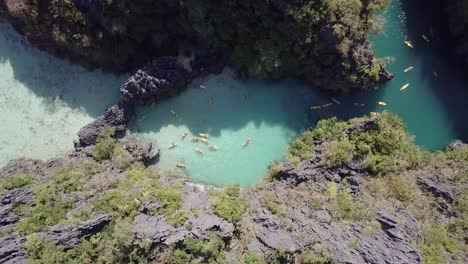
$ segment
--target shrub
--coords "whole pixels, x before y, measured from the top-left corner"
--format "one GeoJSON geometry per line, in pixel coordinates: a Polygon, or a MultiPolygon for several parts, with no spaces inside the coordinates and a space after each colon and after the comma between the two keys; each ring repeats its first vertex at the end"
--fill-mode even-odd
{"type": "Polygon", "coordinates": [[[184,225],[188,217],[188,213],[185,210],[181,209],[175,212],[170,216],[167,219],[168,223],[175,227],[178,227],[184,225]]]}
{"type": "Polygon", "coordinates": [[[422,241],[418,245],[421,251],[425,264],[431,264],[446,263],[445,253],[448,252],[454,253],[453,252],[457,251],[458,247],[457,241],[451,238],[448,233],[446,228],[442,225],[435,225],[433,226],[427,226],[423,227],[422,237],[422,241]]]}
{"type": "Polygon", "coordinates": [[[217,234],[211,233],[208,240],[199,239],[191,238],[193,237],[188,237],[184,239],[183,244],[187,251],[197,256],[201,256],[207,259],[218,260],[218,261],[224,258],[224,254],[225,244],[223,240],[217,234]]]}
{"type": "Polygon", "coordinates": [[[330,208],[334,214],[342,219],[346,220],[357,221],[363,219],[365,214],[363,208],[357,203],[349,192],[347,188],[336,192],[336,197],[333,201],[333,203],[330,208]]]}
{"type": "Polygon", "coordinates": [[[183,264],[192,263],[193,259],[194,259],[192,255],[186,253],[185,251],[177,249],[174,253],[174,257],[172,263],[175,264],[183,264]]]}
{"type": "Polygon", "coordinates": [[[243,256],[244,264],[265,264],[267,263],[263,256],[260,255],[252,251],[246,251],[243,256]]]}
{"type": "Polygon", "coordinates": [[[267,207],[273,214],[279,216],[284,217],[287,215],[286,214],[282,206],[278,201],[276,197],[275,193],[271,192],[267,192],[264,196],[265,202],[267,206],[267,207]]]}
{"type": "Polygon", "coordinates": [[[79,175],[73,174],[71,170],[67,169],[63,168],[65,169],[60,169],[56,175],[53,180],[56,185],[60,186],[63,192],[68,193],[80,190],[82,186],[80,182],[79,175]]]}
{"type": "Polygon", "coordinates": [[[73,203],[70,201],[61,201],[56,195],[56,186],[52,185],[43,185],[36,190],[35,206],[29,217],[22,219],[18,225],[18,232],[22,235],[27,235],[32,233],[37,232],[46,227],[57,224],[63,219],[65,219],[67,211],[72,208],[73,203]]]}
{"type": "Polygon", "coordinates": [[[93,208],[96,210],[111,213],[117,213],[123,216],[134,216],[138,214],[138,210],[141,203],[140,199],[140,195],[141,194],[129,191],[111,190],[101,197],[96,198],[93,202],[93,208]]]}
{"type": "Polygon", "coordinates": [[[238,185],[234,186],[226,186],[226,192],[221,194],[212,204],[214,210],[217,215],[231,222],[237,222],[241,220],[243,215],[246,210],[246,203],[244,199],[238,197],[239,195],[239,191],[240,187],[238,185]]]}
{"type": "Polygon", "coordinates": [[[340,141],[335,140],[330,142],[330,146],[325,155],[325,161],[328,165],[335,166],[339,166],[345,164],[345,163],[350,161],[353,157],[354,146],[348,139],[344,139],[340,141]]]}
{"type": "Polygon", "coordinates": [[[418,187],[413,184],[411,184],[410,179],[406,179],[401,175],[397,175],[399,176],[393,176],[388,178],[387,181],[387,186],[392,195],[393,196],[397,199],[403,202],[408,202],[412,200],[415,194],[415,191],[418,187]]]}
{"type": "Polygon", "coordinates": [[[9,190],[22,187],[31,184],[33,181],[32,177],[29,176],[23,173],[19,173],[8,178],[2,179],[0,179],[0,191],[3,190],[9,190]]]}
{"type": "Polygon", "coordinates": [[[114,152],[115,148],[117,144],[115,139],[111,138],[113,137],[116,131],[116,127],[108,127],[102,131],[99,135],[96,141],[96,143],[94,147],[92,155],[98,161],[106,160],[111,158],[114,152]]]}

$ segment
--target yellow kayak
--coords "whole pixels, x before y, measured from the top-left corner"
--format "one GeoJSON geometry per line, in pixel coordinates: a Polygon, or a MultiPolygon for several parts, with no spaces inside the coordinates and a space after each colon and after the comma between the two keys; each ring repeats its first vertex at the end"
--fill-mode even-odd
{"type": "Polygon", "coordinates": [[[382,101],[378,101],[378,103],[377,101],[378,105],[385,106],[388,104],[382,101]]]}
{"type": "Polygon", "coordinates": [[[176,147],[177,145],[177,143],[173,143],[169,145],[169,149],[172,149],[176,147]]]}
{"type": "Polygon", "coordinates": [[[337,99],[333,98],[330,99],[334,102],[334,103],[339,105],[340,104],[341,104],[337,99]]]}
{"type": "Polygon", "coordinates": [[[183,141],[188,134],[188,131],[185,131],[183,135],[182,134],[182,139],[183,141]]]}
{"type": "Polygon", "coordinates": [[[332,103],[329,103],[322,105],[323,108],[332,106],[334,104],[332,103]]]}
{"type": "Polygon", "coordinates": [[[208,144],[209,143],[207,139],[203,138],[200,138],[200,142],[201,141],[206,144],[208,144]]]}
{"type": "Polygon", "coordinates": [[[404,43],[410,48],[414,48],[414,47],[411,41],[405,41],[404,43]]]}
{"type": "Polygon", "coordinates": [[[212,150],[216,150],[219,148],[215,145],[209,145],[209,148],[212,150]]]}
{"type": "Polygon", "coordinates": [[[181,168],[186,168],[186,165],[182,163],[178,163],[177,162],[176,167],[181,168]]]}
{"type": "Polygon", "coordinates": [[[312,106],[311,109],[313,110],[317,110],[321,108],[323,106],[318,105],[316,106],[312,106]]]}
{"type": "Polygon", "coordinates": [[[430,43],[430,39],[424,34],[422,34],[421,37],[428,43],[430,43]]]}
{"type": "Polygon", "coordinates": [[[203,150],[199,148],[196,148],[195,151],[199,153],[203,154],[203,150]]]}
{"type": "Polygon", "coordinates": [[[198,141],[201,139],[197,137],[192,137],[191,141],[195,141],[193,142],[198,141]]]}
{"type": "Polygon", "coordinates": [[[207,138],[210,136],[207,134],[203,133],[199,133],[199,136],[203,138],[207,138]]]}
{"type": "Polygon", "coordinates": [[[407,89],[410,85],[408,82],[407,84],[403,85],[400,89],[400,91],[403,91],[407,89]]]}
{"type": "Polygon", "coordinates": [[[171,109],[170,111],[171,115],[176,116],[177,116],[177,113],[173,110],[171,109]]]}
{"type": "Polygon", "coordinates": [[[411,71],[415,68],[413,67],[412,66],[407,68],[403,71],[406,73],[411,71]]]}

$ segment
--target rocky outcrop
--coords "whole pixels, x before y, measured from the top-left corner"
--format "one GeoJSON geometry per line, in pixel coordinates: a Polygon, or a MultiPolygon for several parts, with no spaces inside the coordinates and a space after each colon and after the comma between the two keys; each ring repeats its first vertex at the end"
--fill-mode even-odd
{"type": "Polygon", "coordinates": [[[92,216],[89,220],[83,221],[74,225],[65,225],[61,224],[52,226],[48,232],[37,233],[37,235],[41,236],[45,236],[49,239],[55,243],[62,246],[66,249],[70,249],[80,244],[82,238],[87,238],[99,232],[106,225],[111,221],[111,216],[107,214],[99,214],[92,216]]]}
{"type": "Polygon", "coordinates": [[[133,157],[136,161],[143,161],[143,162],[152,160],[154,158],[158,155],[160,150],[156,147],[154,145],[150,140],[140,137],[130,136],[130,137],[122,142],[124,146],[124,149],[128,151],[133,157]]]}
{"type": "MultiPolygon", "coordinates": [[[[256,209],[252,217],[255,233],[254,241],[250,243],[250,250],[265,252],[269,250],[284,250],[291,254],[319,245],[328,251],[332,260],[342,263],[422,263],[422,258],[418,251],[412,244],[419,229],[416,221],[410,217],[403,214],[389,212],[382,210],[377,219],[381,224],[381,228],[374,229],[374,233],[370,234],[362,223],[347,224],[333,219],[326,210],[319,210],[312,213],[306,203],[297,205],[293,208],[286,208],[287,212],[280,218],[272,214],[260,201],[261,197],[257,196],[252,201],[256,209]]],[[[281,193],[279,189],[272,190],[281,193]]],[[[276,188],[282,188],[278,184],[276,188]]]]}
{"type": "Polygon", "coordinates": [[[430,177],[420,175],[420,176],[417,177],[417,182],[421,188],[423,190],[427,192],[432,193],[435,197],[439,197],[443,198],[446,202],[451,203],[454,201],[454,192],[453,187],[443,183],[439,182],[439,181],[435,175],[430,177]]]}
{"type": "Polygon", "coordinates": [[[96,140],[100,133],[105,129],[112,126],[115,127],[117,132],[121,132],[127,130],[127,125],[133,113],[134,104],[124,101],[122,101],[106,110],[103,116],[98,117],[96,120],[82,128],[80,130],[78,133],[79,140],[75,144],[75,148],[82,148],[96,144],[96,140]]]}
{"type": "Polygon", "coordinates": [[[16,237],[9,236],[0,238],[0,263],[7,264],[20,264],[27,263],[26,258],[26,252],[24,248],[24,244],[26,241],[25,237],[18,238],[16,237]]]}
{"type": "Polygon", "coordinates": [[[126,101],[144,103],[149,103],[176,92],[187,85],[189,81],[189,74],[183,65],[178,62],[176,57],[161,57],[154,60],[143,68],[137,71],[120,89],[123,96],[126,101]]]}

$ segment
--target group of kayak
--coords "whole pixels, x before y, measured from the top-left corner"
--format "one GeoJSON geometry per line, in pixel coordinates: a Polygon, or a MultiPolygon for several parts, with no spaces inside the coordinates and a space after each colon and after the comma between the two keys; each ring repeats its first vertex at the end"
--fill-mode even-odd
{"type": "MultiPolygon", "coordinates": [[[[204,133],[198,133],[199,137],[193,136],[191,139],[192,142],[201,142],[207,144],[209,149],[215,151],[219,149],[216,145],[210,144],[208,140],[209,136],[208,134],[204,133]]],[[[250,143],[251,139],[250,137],[244,141],[243,146],[243,147],[247,146],[250,143]]],[[[186,168],[186,164],[182,163],[178,163],[177,162],[176,167],[181,168],[186,168]]],[[[173,143],[169,145],[168,149],[173,149],[177,147],[178,143],[173,143]]],[[[203,149],[197,147],[196,149],[195,147],[195,152],[202,154],[204,153],[203,149]]],[[[189,132],[185,131],[180,139],[183,140],[188,136],[189,132]]]]}
{"type": "MultiPolygon", "coordinates": [[[[331,102],[320,105],[316,105],[311,107],[312,110],[316,110],[329,107],[334,105],[335,104],[339,105],[340,103],[339,101],[334,98],[331,98],[331,102]]],[[[400,91],[405,91],[410,85],[410,83],[405,83],[400,89],[400,91]]],[[[409,41],[404,41],[405,44],[410,48],[414,48],[413,42],[409,41]]],[[[404,73],[407,73],[413,70],[414,68],[415,67],[411,66],[404,69],[404,73]]],[[[423,34],[420,36],[428,43],[430,42],[430,38],[423,34]]],[[[360,107],[366,106],[365,105],[365,104],[361,102],[355,102],[354,105],[360,107]]],[[[387,104],[388,103],[382,101],[378,101],[377,104],[381,106],[386,106],[387,104]]],[[[438,77],[438,73],[434,70],[433,73],[434,77],[438,77]]]]}

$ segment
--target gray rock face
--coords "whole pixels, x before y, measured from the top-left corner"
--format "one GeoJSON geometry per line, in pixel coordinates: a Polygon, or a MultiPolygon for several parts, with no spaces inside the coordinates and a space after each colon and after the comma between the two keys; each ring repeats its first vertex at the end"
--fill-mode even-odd
{"type": "Polygon", "coordinates": [[[375,117],[377,118],[373,118],[350,126],[345,129],[345,135],[346,133],[349,137],[350,136],[357,133],[369,131],[375,129],[377,126],[377,122],[382,118],[380,117],[375,117]]]}
{"type": "MultiPolygon", "coordinates": [[[[277,250],[283,249],[290,254],[318,244],[327,249],[331,254],[332,259],[341,263],[380,263],[384,264],[391,263],[422,263],[422,258],[411,242],[417,237],[411,232],[407,232],[408,218],[403,215],[381,211],[378,220],[382,224],[382,228],[377,228],[373,234],[369,234],[361,223],[348,224],[341,222],[333,221],[328,213],[324,210],[315,211],[312,218],[308,209],[287,209],[286,218],[279,218],[272,215],[267,208],[260,206],[261,202],[254,202],[257,210],[252,216],[255,227],[255,239],[261,242],[259,246],[254,240],[249,244],[255,247],[248,249],[263,252],[267,249],[261,249],[261,247],[277,250]]],[[[307,204],[302,205],[298,204],[296,208],[306,208],[307,204]]],[[[409,220],[409,224],[414,223],[409,220]]]]}
{"type": "Polygon", "coordinates": [[[26,263],[26,252],[23,246],[26,241],[25,237],[20,238],[8,236],[6,237],[0,238],[0,263],[7,264],[21,264],[26,263]]]}
{"type": "Polygon", "coordinates": [[[159,57],[142,69],[138,70],[120,89],[123,96],[126,100],[130,102],[149,103],[158,100],[172,92],[176,92],[180,88],[185,87],[188,83],[189,74],[183,66],[178,62],[176,57],[159,57]]]}
{"type": "Polygon", "coordinates": [[[155,244],[164,244],[168,245],[182,240],[189,233],[183,228],[175,228],[171,225],[167,223],[163,216],[154,217],[145,214],[141,214],[136,216],[132,227],[131,232],[135,234],[137,238],[144,239],[149,239],[155,244]]]}
{"type": "Polygon", "coordinates": [[[117,131],[125,131],[127,127],[127,124],[131,117],[133,113],[133,105],[129,103],[125,102],[120,102],[106,110],[104,115],[99,117],[93,122],[80,129],[78,133],[79,141],[75,146],[75,148],[84,148],[91,145],[94,145],[98,136],[105,128],[113,126],[115,127],[117,131]]]}
{"type": "Polygon", "coordinates": [[[98,232],[106,225],[111,221],[111,216],[107,214],[99,214],[94,217],[88,220],[79,223],[75,225],[63,225],[59,224],[51,227],[49,231],[45,233],[40,233],[40,235],[45,235],[57,244],[61,245],[66,249],[72,248],[76,246],[80,243],[81,238],[86,238],[98,232]]]}
{"type": "Polygon", "coordinates": [[[190,232],[193,237],[200,238],[209,239],[208,232],[211,231],[218,231],[219,235],[224,238],[229,238],[233,236],[234,228],[232,224],[217,216],[212,214],[201,214],[200,216],[193,220],[193,226],[190,232]]]}
{"type": "Polygon", "coordinates": [[[124,142],[124,148],[138,161],[148,161],[154,158],[158,155],[159,155],[159,149],[155,147],[153,143],[147,139],[139,137],[132,136],[124,142]]]}
{"type": "Polygon", "coordinates": [[[438,197],[442,197],[446,202],[451,203],[455,200],[453,188],[449,186],[439,182],[437,178],[435,177],[430,177],[418,176],[417,178],[417,182],[422,189],[423,190],[431,193],[435,196],[438,197]]]}
{"type": "Polygon", "coordinates": [[[0,179],[5,178],[20,172],[29,173],[31,173],[35,175],[42,175],[42,170],[44,166],[44,164],[42,161],[25,159],[16,159],[18,160],[13,160],[7,163],[4,167],[0,168],[0,179]]]}

